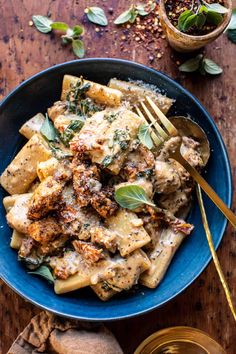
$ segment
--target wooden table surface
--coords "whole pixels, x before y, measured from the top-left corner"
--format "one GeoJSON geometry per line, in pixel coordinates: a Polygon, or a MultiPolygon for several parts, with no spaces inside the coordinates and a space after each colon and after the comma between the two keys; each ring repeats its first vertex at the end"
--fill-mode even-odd
{"type": "MultiPolygon", "coordinates": [[[[117,28],[110,20],[108,31],[96,32],[96,26],[86,21],[83,11],[86,6],[100,6],[106,9],[113,8],[114,14],[108,14],[109,20],[119,13],[127,8],[131,0],[42,0],[10,0],[6,1],[0,0],[1,17],[0,26],[0,67],[1,71],[0,80],[0,99],[17,85],[30,76],[46,68],[59,63],[75,59],[70,49],[61,46],[59,38],[54,35],[45,35],[38,32],[28,24],[33,14],[51,14],[54,20],[64,21],[72,25],[83,22],[87,31],[84,37],[87,49],[86,57],[108,57],[123,58],[139,62],[153,67],[166,73],[179,82],[198,98],[208,110],[217,124],[227,146],[232,167],[234,182],[236,175],[236,48],[224,34],[215,42],[206,48],[206,54],[221,65],[225,72],[217,77],[202,77],[180,74],[175,63],[177,57],[162,38],[156,39],[150,46],[160,46],[160,50],[163,55],[161,59],[156,58],[158,51],[147,49],[147,43],[137,41],[132,37],[133,29],[129,30],[130,41],[125,42],[120,48],[121,36],[128,34],[121,28],[117,28]]],[[[183,293],[162,308],[137,318],[107,324],[117,337],[123,349],[125,354],[131,354],[137,346],[143,339],[159,329],[171,326],[184,325],[195,327],[207,332],[223,346],[228,354],[236,354],[236,340],[235,325],[228,307],[214,267],[212,262],[199,278],[183,293]]],[[[0,353],[6,353],[12,342],[28,323],[33,315],[37,314],[40,310],[15,294],[8,286],[1,282],[0,305],[0,353]]],[[[218,252],[223,269],[226,275],[236,304],[236,232],[229,226],[218,252]]],[[[234,197],[234,211],[236,205],[234,197]]]]}

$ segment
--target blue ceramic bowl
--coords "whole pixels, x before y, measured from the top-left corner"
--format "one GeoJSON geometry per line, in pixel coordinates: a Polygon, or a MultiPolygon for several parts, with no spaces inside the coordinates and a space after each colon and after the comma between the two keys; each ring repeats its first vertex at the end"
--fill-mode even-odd
{"type": "MultiPolygon", "coordinates": [[[[230,166],[225,146],[218,130],[210,116],[197,100],[185,89],[164,74],[135,63],[116,59],[86,59],[60,64],[45,70],[22,83],[3,100],[0,105],[0,173],[4,170],[24,142],[23,138],[19,135],[18,130],[25,121],[38,112],[44,112],[55,101],[59,99],[63,75],[68,74],[81,75],[96,82],[107,83],[110,78],[115,77],[125,80],[129,78],[136,80],[141,80],[159,87],[165,93],[176,100],[170,114],[183,115],[189,114],[206,132],[211,146],[211,156],[204,175],[208,181],[229,207],[231,203],[231,177],[230,166]]],[[[113,320],[126,318],[144,313],[165,304],[187,288],[199,275],[205,268],[211,259],[208,246],[204,232],[198,207],[195,202],[188,220],[195,225],[195,231],[184,242],[175,256],[164,279],[158,288],[152,290],[142,287],[130,292],[116,297],[105,303],[99,300],[90,289],[83,289],[79,291],[59,296],[54,294],[52,287],[46,281],[28,274],[22,265],[17,260],[17,253],[9,247],[11,231],[6,222],[4,207],[0,208],[0,276],[13,290],[26,299],[40,307],[60,315],[78,319],[91,320],[113,320]]],[[[216,248],[222,239],[226,225],[226,220],[209,199],[205,197],[205,207],[216,248]]],[[[1,199],[6,193],[1,189],[1,199]]]]}

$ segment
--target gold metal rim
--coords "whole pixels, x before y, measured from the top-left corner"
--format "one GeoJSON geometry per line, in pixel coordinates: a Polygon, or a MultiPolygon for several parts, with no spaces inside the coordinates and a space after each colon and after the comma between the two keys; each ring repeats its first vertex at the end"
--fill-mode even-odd
{"type": "Polygon", "coordinates": [[[176,327],[172,327],[164,329],[154,333],[144,340],[138,347],[133,354],[151,354],[162,345],[167,344],[176,340],[177,341],[188,342],[197,345],[202,349],[206,351],[206,353],[213,354],[226,354],[223,348],[213,339],[206,333],[198,329],[184,326],[180,326],[176,327]]]}

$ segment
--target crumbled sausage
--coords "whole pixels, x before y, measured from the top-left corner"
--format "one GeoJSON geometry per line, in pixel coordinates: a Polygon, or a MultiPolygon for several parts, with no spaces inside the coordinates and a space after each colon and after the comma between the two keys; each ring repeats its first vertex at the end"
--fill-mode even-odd
{"type": "Polygon", "coordinates": [[[72,243],[75,249],[86,261],[90,263],[94,263],[105,257],[102,254],[103,249],[101,248],[99,248],[92,243],[79,240],[76,240],[72,242],[72,243]]]}
{"type": "Polygon", "coordinates": [[[36,241],[40,243],[50,242],[51,241],[61,234],[61,227],[58,223],[56,219],[52,217],[48,217],[40,220],[35,221],[30,224],[28,228],[28,234],[36,241]]]}
{"type": "Polygon", "coordinates": [[[58,182],[51,176],[50,176],[43,180],[34,192],[29,204],[28,217],[33,220],[42,218],[47,215],[49,211],[55,210],[59,208],[62,190],[63,188],[63,184],[58,182]]]}

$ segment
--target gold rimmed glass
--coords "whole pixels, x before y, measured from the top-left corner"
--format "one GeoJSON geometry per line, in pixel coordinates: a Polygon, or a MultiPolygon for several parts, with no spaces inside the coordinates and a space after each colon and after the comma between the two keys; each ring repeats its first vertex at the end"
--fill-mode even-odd
{"type": "Polygon", "coordinates": [[[213,339],[206,333],[197,329],[189,327],[173,327],[161,330],[153,334],[143,341],[136,350],[134,354],[226,354],[223,348],[213,339]]]}

